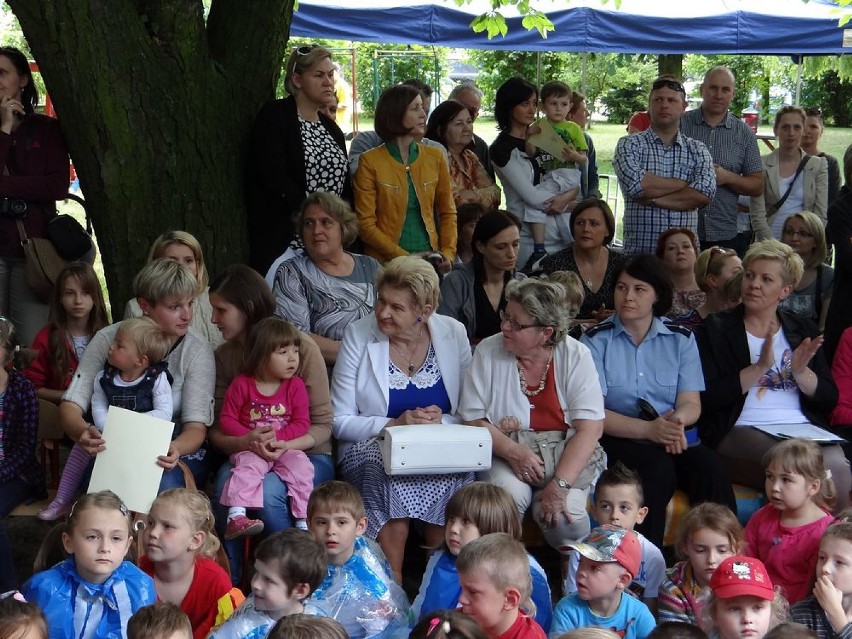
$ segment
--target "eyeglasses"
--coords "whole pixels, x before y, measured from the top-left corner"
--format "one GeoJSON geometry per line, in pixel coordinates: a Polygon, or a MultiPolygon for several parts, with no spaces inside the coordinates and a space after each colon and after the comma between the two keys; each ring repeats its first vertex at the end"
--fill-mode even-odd
{"type": "Polygon", "coordinates": [[[713,261],[715,256],[720,255],[728,255],[732,254],[732,251],[718,246],[713,246],[708,249],[709,253],[709,256],[705,265],[701,280],[706,280],[707,275],[709,271],[710,266],[713,261]]]}
{"type": "Polygon", "coordinates": [[[517,332],[529,328],[543,328],[544,326],[538,323],[528,324],[519,324],[516,320],[506,317],[503,311],[500,311],[499,314],[501,326],[505,325],[510,332],[517,332]]]}
{"type": "Polygon", "coordinates": [[[797,236],[803,239],[808,239],[813,238],[813,234],[811,232],[804,230],[796,230],[785,228],[782,232],[782,236],[793,237],[797,236]]]}
{"type": "Polygon", "coordinates": [[[652,91],[657,90],[662,88],[666,88],[682,93],[685,97],[685,90],[683,86],[680,82],[674,80],[664,79],[657,79],[652,85],[652,91]]]}

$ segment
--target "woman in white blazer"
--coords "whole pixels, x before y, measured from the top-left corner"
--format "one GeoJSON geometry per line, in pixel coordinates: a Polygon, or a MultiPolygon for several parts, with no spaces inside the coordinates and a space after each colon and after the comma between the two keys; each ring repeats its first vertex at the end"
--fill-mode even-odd
{"type": "Polygon", "coordinates": [[[457,489],[473,480],[473,473],[438,475],[389,476],[385,474],[379,445],[375,438],[387,425],[455,423],[462,381],[472,357],[464,326],[454,319],[434,313],[439,298],[439,279],[433,267],[420,257],[404,256],[393,259],[377,274],[376,287],[378,295],[374,314],[352,323],[342,338],[331,386],[334,421],[333,432],[339,443],[338,468],[341,477],[358,488],[363,496],[368,520],[367,535],[376,539],[387,557],[397,578],[401,577],[402,561],[411,518],[424,521],[427,546],[438,547],[443,541],[444,509],[448,500],[457,489]]]}
{"type": "Polygon", "coordinates": [[[750,217],[756,240],[773,239],[781,240],[781,232],[785,220],[790,214],[806,210],[813,212],[825,223],[827,218],[828,186],[828,170],[825,158],[809,155],[801,171],[797,170],[806,156],[801,146],[806,119],[805,111],[801,107],[785,106],[777,112],[773,129],[778,141],[778,148],[762,158],[764,170],[764,195],[750,198],[750,217]],[[790,191],[786,199],[778,205],[789,187],[790,191]]]}

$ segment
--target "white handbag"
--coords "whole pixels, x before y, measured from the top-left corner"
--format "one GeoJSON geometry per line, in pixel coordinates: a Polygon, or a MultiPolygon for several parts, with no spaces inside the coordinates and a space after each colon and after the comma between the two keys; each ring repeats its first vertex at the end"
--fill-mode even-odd
{"type": "Polygon", "coordinates": [[[454,424],[427,425],[416,425],[392,426],[384,429],[380,438],[380,444],[385,472],[389,475],[442,474],[488,470],[491,466],[492,448],[491,435],[487,428],[454,424]]]}

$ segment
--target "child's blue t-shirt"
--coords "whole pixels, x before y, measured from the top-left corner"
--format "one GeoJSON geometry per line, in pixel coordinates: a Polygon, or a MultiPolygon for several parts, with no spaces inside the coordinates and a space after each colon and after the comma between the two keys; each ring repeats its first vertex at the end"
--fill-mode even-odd
{"type": "Polygon", "coordinates": [[[326,577],[307,603],[315,605],[327,615],[343,625],[351,639],[364,639],[395,636],[410,625],[410,607],[404,591],[394,580],[388,563],[378,546],[363,537],[357,537],[352,557],[341,566],[329,565],[326,577]]]}
{"type": "Polygon", "coordinates": [[[126,626],[131,616],[140,608],[156,602],[157,598],[153,579],[129,561],[123,561],[103,584],[93,584],[83,580],[77,572],[73,556],[52,568],[34,575],[22,586],[22,593],[28,601],[35,603],[42,609],[47,621],[50,639],[123,639],[126,635],[126,626]]]}
{"type": "MultiPolygon", "coordinates": [[[[457,557],[446,550],[437,550],[429,559],[418,594],[411,606],[415,622],[435,611],[457,608],[461,590],[456,564],[457,557]]],[[[532,556],[528,554],[532,581],[532,600],[536,607],[534,619],[547,633],[550,627],[552,619],[551,593],[544,570],[532,556]]]]}
{"type": "Polygon", "coordinates": [[[554,610],[553,620],[549,637],[556,638],[568,631],[579,628],[590,627],[598,627],[613,631],[624,639],[645,639],[654,628],[656,623],[652,614],[646,605],[634,597],[623,593],[618,608],[614,614],[608,617],[600,617],[592,612],[588,602],[581,599],[576,592],[565,597],[559,602],[554,610]]]}

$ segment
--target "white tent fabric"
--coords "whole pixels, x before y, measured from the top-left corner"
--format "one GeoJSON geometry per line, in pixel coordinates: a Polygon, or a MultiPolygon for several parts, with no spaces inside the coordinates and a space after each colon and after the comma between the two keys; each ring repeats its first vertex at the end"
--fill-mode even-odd
{"type": "Polygon", "coordinates": [[[531,3],[554,22],[556,29],[545,40],[535,31],[526,31],[513,7],[501,10],[509,25],[508,35],[488,40],[484,33],[474,33],[470,26],[472,19],[489,8],[490,2],[478,0],[460,7],[447,0],[300,0],[291,25],[291,35],[357,41],[530,51],[606,52],[671,54],[686,53],[815,54],[838,54],[852,51],[852,21],[847,28],[838,26],[842,15],[852,16],[852,7],[842,8],[828,0],[623,0],[618,10],[612,0],[604,4],[597,0],[541,0],[531,3]]]}

